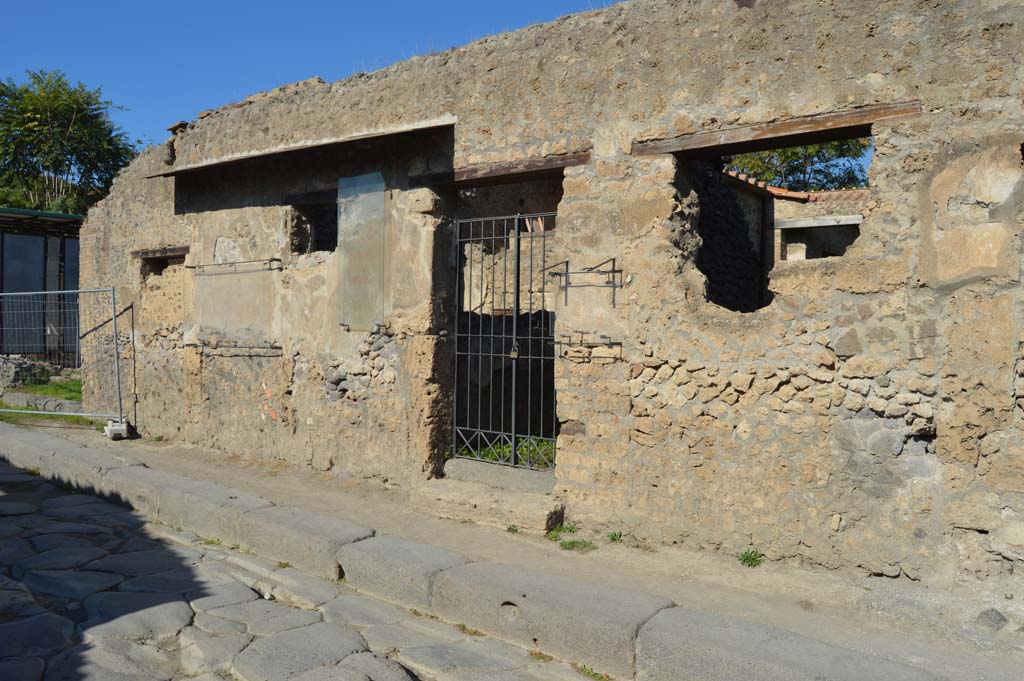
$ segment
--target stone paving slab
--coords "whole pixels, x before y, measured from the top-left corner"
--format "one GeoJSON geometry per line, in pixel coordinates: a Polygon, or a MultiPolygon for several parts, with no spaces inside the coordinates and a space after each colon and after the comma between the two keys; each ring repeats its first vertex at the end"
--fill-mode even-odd
{"type": "Polygon", "coordinates": [[[88,638],[163,638],[176,635],[192,621],[193,613],[189,605],[176,594],[140,593],[103,593],[90,596],[84,603],[90,618],[79,627],[81,633],[88,638]]]}
{"type": "Polygon", "coordinates": [[[291,507],[271,507],[246,513],[241,516],[240,525],[241,544],[246,550],[274,560],[287,562],[318,576],[333,579],[339,578],[338,551],[343,545],[369,538],[374,535],[374,530],[335,517],[318,514],[291,507]]]}
{"type": "Polygon", "coordinates": [[[637,649],[638,678],[647,681],[678,681],[680,670],[685,669],[690,681],[718,681],[731,677],[748,681],[862,681],[869,679],[892,681],[935,681],[936,677],[926,672],[887,660],[835,647],[776,628],[681,608],[671,608],[656,615],[640,631],[637,649]]]}
{"type": "Polygon", "coordinates": [[[232,667],[233,673],[244,681],[286,681],[297,674],[322,666],[334,665],[350,655],[366,651],[366,645],[361,636],[352,628],[336,624],[318,623],[304,627],[283,632],[257,640],[238,655],[232,667]]]}
{"type": "Polygon", "coordinates": [[[474,563],[446,570],[437,577],[433,597],[434,612],[449,621],[460,622],[525,646],[533,646],[561,658],[585,663],[605,673],[627,677],[633,675],[637,630],[658,612],[674,604],[669,599],[601,584],[594,584],[493,563],[474,563]]]}
{"type": "Polygon", "coordinates": [[[226,635],[213,635],[195,627],[188,627],[181,632],[180,641],[181,646],[180,653],[181,663],[185,672],[190,675],[208,672],[228,671],[237,655],[252,641],[252,637],[246,634],[226,635]]]}
{"type": "Polygon", "coordinates": [[[467,563],[467,558],[451,552],[431,546],[391,536],[379,536],[340,547],[338,559],[347,582],[356,588],[401,604],[427,611],[431,611],[431,596],[435,578],[441,571],[467,563]]]}
{"type": "Polygon", "coordinates": [[[116,573],[127,576],[134,576],[147,575],[165,571],[168,565],[169,554],[173,555],[179,565],[194,565],[202,558],[203,550],[189,547],[169,547],[156,550],[149,550],[118,554],[98,559],[86,564],[86,569],[116,573]]]}
{"type": "Polygon", "coordinates": [[[11,658],[6,660],[0,660],[0,679],[7,681],[39,681],[42,677],[45,664],[44,660],[40,658],[11,658]]]}
{"type": "Polygon", "coordinates": [[[97,592],[110,589],[124,580],[122,576],[111,573],[82,570],[44,570],[28,572],[21,581],[34,593],[56,596],[78,600],[82,600],[97,592]]]}
{"type": "Polygon", "coordinates": [[[324,605],[321,609],[325,621],[345,623],[357,626],[370,626],[396,624],[409,618],[409,611],[394,605],[363,596],[350,596],[340,597],[324,605]]]}
{"type": "Polygon", "coordinates": [[[17,621],[0,623],[0,658],[50,655],[66,647],[72,639],[74,628],[70,620],[48,612],[43,612],[17,621]]]}
{"type": "Polygon", "coordinates": [[[291,629],[308,626],[321,620],[320,613],[294,609],[272,601],[256,600],[248,602],[214,609],[208,612],[214,616],[243,623],[247,628],[248,633],[256,635],[269,636],[291,629]]]}

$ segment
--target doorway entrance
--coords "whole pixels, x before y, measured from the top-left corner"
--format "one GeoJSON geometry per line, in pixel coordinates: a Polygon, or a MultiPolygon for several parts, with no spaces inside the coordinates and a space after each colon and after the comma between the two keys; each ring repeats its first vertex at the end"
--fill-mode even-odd
{"type": "Polygon", "coordinates": [[[455,224],[458,259],[454,397],[453,456],[545,471],[555,465],[557,425],[554,374],[554,313],[548,309],[548,237],[557,225],[555,212],[457,220],[455,224]]]}

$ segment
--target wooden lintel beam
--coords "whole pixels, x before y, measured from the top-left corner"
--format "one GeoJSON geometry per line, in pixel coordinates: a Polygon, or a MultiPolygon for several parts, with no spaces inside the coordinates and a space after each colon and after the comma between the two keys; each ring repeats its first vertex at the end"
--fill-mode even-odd
{"type": "Polygon", "coordinates": [[[858,136],[870,133],[870,126],[874,123],[897,120],[920,115],[923,109],[919,101],[902,103],[865,106],[850,110],[795,118],[776,122],[751,125],[714,131],[681,135],[670,138],[645,141],[634,141],[631,150],[632,155],[645,156],[669,153],[701,152],[713,149],[725,153],[740,153],[783,145],[788,142],[801,143],[803,138],[817,140],[849,135],[858,136]]]}
{"type": "Polygon", "coordinates": [[[473,165],[444,172],[411,177],[409,182],[415,186],[434,185],[458,185],[499,183],[505,180],[510,181],[535,176],[570,167],[589,164],[591,157],[591,151],[580,152],[498,163],[473,165]]]}
{"type": "Polygon", "coordinates": [[[174,258],[183,257],[188,254],[190,250],[190,246],[179,246],[177,247],[167,247],[132,251],[130,255],[134,258],[143,259],[174,258]]]}

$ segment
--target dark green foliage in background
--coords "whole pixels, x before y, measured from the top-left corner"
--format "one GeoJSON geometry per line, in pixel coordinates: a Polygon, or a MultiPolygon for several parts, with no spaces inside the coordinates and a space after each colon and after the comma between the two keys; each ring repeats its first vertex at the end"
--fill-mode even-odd
{"type": "Polygon", "coordinates": [[[867,187],[866,161],[873,150],[871,138],[850,139],[736,155],[728,161],[727,168],[745,173],[755,179],[776,186],[795,191],[819,191],[867,187]]]}
{"type": "Polygon", "coordinates": [[[114,105],[103,99],[100,88],[90,89],[81,83],[72,85],[61,71],[35,71],[27,73],[27,81],[19,84],[12,79],[0,82],[0,206],[84,214],[90,206],[105,196],[115,176],[136,154],[136,146],[112,121],[109,114],[114,105]]]}

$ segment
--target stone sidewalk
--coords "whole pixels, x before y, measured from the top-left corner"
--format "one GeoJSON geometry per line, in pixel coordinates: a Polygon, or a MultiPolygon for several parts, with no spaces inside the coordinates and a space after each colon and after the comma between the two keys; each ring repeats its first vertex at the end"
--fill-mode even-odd
{"type": "MultiPolygon", "coordinates": [[[[281,505],[244,491],[151,468],[119,452],[131,453],[131,449],[84,447],[44,433],[1,426],[0,453],[10,461],[67,484],[119,499],[149,518],[263,556],[264,571],[274,576],[278,561],[317,575],[327,584],[344,575],[346,586],[462,626],[462,633],[475,630],[518,644],[519,662],[530,661],[525,667],[479,669],[459,652],[443,653],[448,668],[426,668],[399,645],[395,659],[426,679],[507,679],[558,678],[564,671],[546,662],[537,671],[538,659],[553,656],[620,679],[636,678],[651,681],[750,679],[888,679],[960,679],[957,671],[945,673],[934,661],[910,655],[891,658],[828,644],[778,628],[677,606],[670,599],[606,583],[590,582],[488,561],[473,561],[456,553],[390,536],[377,536],[373,529],[339,518],[281,505]]],[[[979,664],[977,679],[1018,679],[1009,659],[1006,665],[979,664]]],[[[459,645],[483,644],[476,637],[459,645]]],[[[244,557],[225,557],[226,565],[244,557]]],[[[318,605],[311,600],[297,604],[318,605]]]]}
{"type": "Polygon", "coordinates": [[[138,514],[89,494],[71,493],[11,465],[0,464],[0,678],[4,681],[72,680],[95,681],[198,679],[205,681],[230,678],[245,681],[385,681],[497,679],[533,681],[581,678],[571,667],[522,649],[361,594],[339,582],[317,578],[287,565],[227,548],[215,541],[148,522],[138,514]]]}

